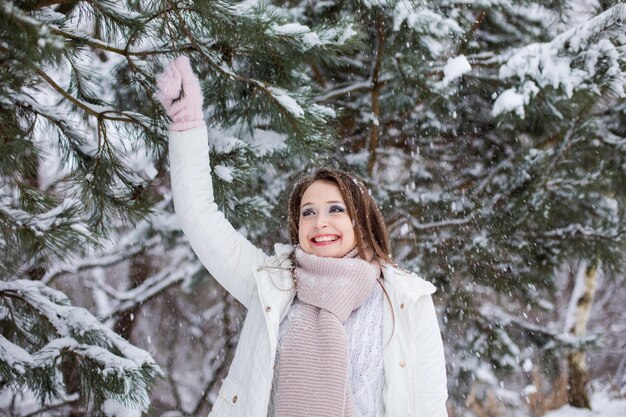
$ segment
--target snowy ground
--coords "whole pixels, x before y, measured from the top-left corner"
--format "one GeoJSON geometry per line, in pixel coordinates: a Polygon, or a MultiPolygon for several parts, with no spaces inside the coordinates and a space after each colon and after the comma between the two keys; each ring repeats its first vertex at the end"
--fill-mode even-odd
{"type": "Polygon", "coordinates": [[[610,398],[606,392],[601,392],[593,395],[592,400],[592,410],[577,409],[569,406],[565,406],[557,410],[545,414],[544,417],[626,417],[626,399],[619,399],[619,400],[610,398]]]}

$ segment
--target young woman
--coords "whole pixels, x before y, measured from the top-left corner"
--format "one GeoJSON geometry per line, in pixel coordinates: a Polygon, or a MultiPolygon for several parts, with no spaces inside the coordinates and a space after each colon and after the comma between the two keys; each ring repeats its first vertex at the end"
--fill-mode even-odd
{"type": "Polygon", "coordinates": [[[175,208],[183,230],[200,260],[217,280],[248,309],[230,371],[222,385],[210,416],[273,417],[438,417],[447,416],[445,404],[447,396],[445,366],[442,343],[431,295],[435,290],[433,285],[414,275],[398,269],[392,262],[385,224],[377,206],[360,180],[342,171],[323,168],[302,179],[295,187],[289,200],[289,228],[294,247],[276,244],[274,256],[268,256],[238,233],[225,218],[214,202],[209,163],[207,134],[203,118],[201,89],[186,57],[172,61],[158,79],[159,97],[172,121],[170,128],[170,169],[175,208]]]}

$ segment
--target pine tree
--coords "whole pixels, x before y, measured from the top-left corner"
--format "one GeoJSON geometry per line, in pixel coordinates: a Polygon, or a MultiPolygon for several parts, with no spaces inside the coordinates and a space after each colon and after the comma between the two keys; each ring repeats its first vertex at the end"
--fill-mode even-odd
{"type": "Polygon", "coordinates": [[[567,332],[574,336],[574,344],[567,346],[568,368],[568,401],[572,406],[592,408],[586,385],[588,377],[585,365],[583,340],[597,282],[598,268],[609,276],[619,277],[623,270],[624,198],[624,157],[621,146],[615,139],[624,137],[610,125],[622,117],[613,111],[614,106],[623,107],[625,95],[624,19],[626,10],[623,4],[609,9],[590,20],[559,35],[548,43],[529,45],[517,51],[500,70],[500,78],[517,78],[516,87],[503,91],[494,104],[493,115],[499,115],[502,103],[511,103],[520,98],[523,104],[512,106],[504,111],[516,112],[523,122],[501,121],[503,130],[519,136],[520,125],[528,132],[530,141],[526,146],[527,177],[519,195],[520,201],[509,203],[508,207],[512,212],[514,205],[525,207],[516,223],[515,233],[541,251],[543,264],[555,268],[572,260],[580,260],[585,283],[579,293],[573,295],[577,305],[574,321],[568,325],[567,332]],[[538,123],[551,127],[550,132],[538,123]]]}
{"type": "MultiPolygon", "coordinates": [[[[148,404],[148,392],[160,371],[153,359],[98,322],[87,310],[70,306],[68,298],[50,287],[59,277],[132,262],[140,271],[124,295],[101,281],[96,281],[97,290],[106,292],[114,301],[100,317],[117,319],[116,329],[128,337],[132,330],[132,315],[142,303],[185,281],[188,286],[207,276],[182,237],[175,223],[166,177],[166,118],[154,95],[155,78],[166,61],[182,53],[190,56],[204,88],[207,121],[211,127],[213,169],[218,202],[236,227],[248,226],[253,237],[260,219],[266,219],[273,202],[259,196],[263,183],[256,177],[263,164],[291,154],[301,159],[327,147],[325,128],[334,111],[313,101],[305,64],[334,66],[340,54],[354,50],[354,33],[346,23],[320,28],[315,32],[266,7],[227,1],[85,1],[23,1],[3,2],[0,7],[1,65],[0,78],[0,176],[2,183],[0,211],[1,334],[0,377],[3,388],[30,393],[46,408],[67,400],[75,409],[113,412],[118,405],[143,410],[148,404]],[[275,146],[266,141],[253,142],[261,136],[274,138],[275,146]],[[161,255],[172,263],[158,262],[153,257],[161,255]]],[[[197,413],[207,406],[206,392],[193,411],[197,413]]]]}
{"type": "Polygon", "coordinates": [[[317,101],[341,108],[334,156],[323,162],[345,166],[366,176],[386,215],[392,237],[395,260],[435,282],[440,289],[438,302],[445,306],[443,320],[450,367],[451,393],[460,404],[478,384],[495,390],[508,371],[521,372],[524,360],[551,346],[559,352],[580,348],[582,341],[562,336],[562,330],[547,329],[525,317],[527,309],[542,311],[542,302],[553,297],[555,271],[570,262],[600,260],[606,273],[617,277],[623,269],[624,177],[623,162],[624,56],[624,4],[604,4],[607,11],[573,28],[568,28],[569,3],[521,2],[412,2],[400,1],[318,2],[276,1],[306,25],[347,21],[358,22],[365,46],[341,69],[311,68],[318,92],[317,101]]]}

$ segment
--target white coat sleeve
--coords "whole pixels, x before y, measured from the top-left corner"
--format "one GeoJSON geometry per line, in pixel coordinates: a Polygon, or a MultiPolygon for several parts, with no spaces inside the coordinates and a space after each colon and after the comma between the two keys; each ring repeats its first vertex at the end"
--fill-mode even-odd
{"type": "Polygon", "coordinates": [[[416,330],[419,363],[418,388],[420,416],[437,417],[447,417],[446,401],[447,397],[447,380],[443,345],[434,305],[431,296],[427,295],[422,298],[422,303],[416,330]]]}
{"type": "Polygon", "coordinates": [[[266,257],[262,251],[237,232],[218,208],[214,200],[209,157],[208,137],[206,127],[202,127],[181,132],[169,131],[169,149],[171,184],[175,210],[182,228],[194,251],[202,263],[218,282],[241,303],[247,307],[254,290],[253,266],[263,265],[266,257]]]}

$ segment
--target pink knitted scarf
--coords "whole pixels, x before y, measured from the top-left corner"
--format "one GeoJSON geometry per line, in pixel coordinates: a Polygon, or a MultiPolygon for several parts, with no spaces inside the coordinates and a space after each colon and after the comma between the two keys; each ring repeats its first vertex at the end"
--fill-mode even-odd
{"type": "Polygon", "coordinates": [[[308,254],[298,247],[295,252],[296,264],[295,274],[297,296],[301,303],[296,315],[283,339],[283,346],[280,353],[280,370],[278,378],[276,411],[278,417],[357,417],[349,382],[348,341],[343,324],[354,310],[360,307],[368,298],[380,274],[380,266],[355,257],[356,250],[343,258],[326,258],[308,254]]]}

